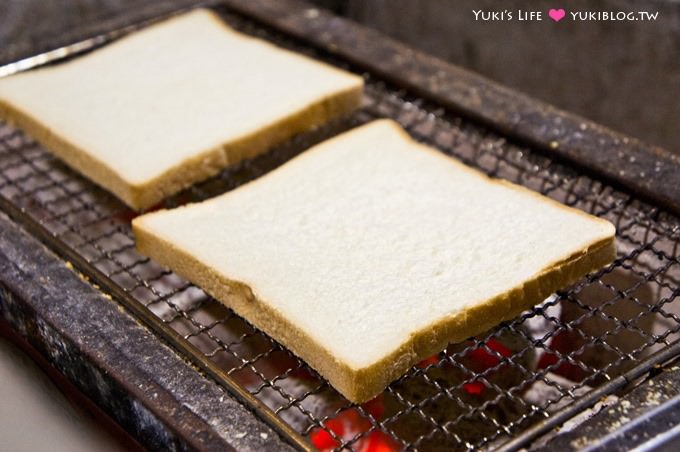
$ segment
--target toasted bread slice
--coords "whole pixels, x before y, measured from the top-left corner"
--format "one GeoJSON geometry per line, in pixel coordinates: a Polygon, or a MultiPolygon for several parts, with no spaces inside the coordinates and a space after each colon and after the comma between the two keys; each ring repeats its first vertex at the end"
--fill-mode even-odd
{"type": "Polygon", "coordinates": [[[147,208],[188,186],[214,175],[230,164],[261,153],[293,135],[348,113],[360,105],[363,88],[363,78],[231,30],[215,13],[208,10],[196,10],[143,29],[91,53],[60,64],[14,75],[0,80],[0,117],[17,124],[70,166],[117,196],[134,209],[147,208]]]}
{"type": "Polygon", "coordinates": [[[476,335],[544,300],[547,296],[610,262],[615,256],[614,225],[508,182],[494,180],[410,138],[395,122],[380,119],[320,144],[263,177],[216,198],[197,204],[143,215],[132,222],[138,250],[200,286],[306,361],[352,402],[368,401],[419,361],[444,349],[449,344],[476,335]]]}

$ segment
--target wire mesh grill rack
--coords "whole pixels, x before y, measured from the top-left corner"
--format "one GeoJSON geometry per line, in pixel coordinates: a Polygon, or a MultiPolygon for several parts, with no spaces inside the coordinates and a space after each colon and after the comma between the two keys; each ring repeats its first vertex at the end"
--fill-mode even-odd
{"type": "MultiPolygon", "coordinates": [[[[349,118],[296,137],[269,153],[231,169],[166,201],[166,207],[207,198],[234,188],[278,166],[316,142],[376,117],[389,117],[398,121],[416,138],[492,176],[516,182],[566,204],[610,220],[617,226],[618,256],[613,264],[587,277],[516,318],[464,343],[450,345],[445,351],[420,363],[375,399],[363,405],[350,405],[299,359],[193,285],[135,252],[129,221],[136,215],[107,193],[68,169],[28,136],[7,124],[0,124],[0,207],[32,230],[87,277],[153,328],[156,332],[302,446],[324,449],[384,450],[408,447],[422,450],[492,448],[555,416],[556,412],[577,404],[593,389],[604,388],[659,350],[668,350],[680,334],[680,220],[671,215],[536,150],[517,145],[492,132],[385,83],[365,73],[367,87],[363,109],[349,118]]],[[[350,65],[226,10],[219,10],[228,23],[240,30],[351,70],[350,65]]]]}

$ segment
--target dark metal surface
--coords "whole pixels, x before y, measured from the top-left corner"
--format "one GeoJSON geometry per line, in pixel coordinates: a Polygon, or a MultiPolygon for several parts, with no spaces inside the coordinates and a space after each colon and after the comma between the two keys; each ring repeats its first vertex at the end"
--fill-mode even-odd
{"type": "Polygon", "coordinates": [[[680,156],[615,132],[591,121],[566,112],[502,86],[471,72],[416,51],[370,29],[312,8],[297,0],[287,0],[276,2],[261,0],[246,2],[227,0],[229,4],[283,30],[339,55],[367,70],[410,90],[414,93],[483,123],[504,135],[543,149],[557,157],[567,159],[614,182],[680,214],[680,156]]]}
{"type": "MultiPolygon", "coordinates": [[[[499,450],[506,451],[517,450],[553,428],[559,427],[564,423],[593,405],[600,399],[606,396],[624,388],[649,373],[653,372],[654,368],[680,355],[680,341],[676,340],[673,344],[657,352],[637,365],[629,371],[611,380],[554,414],[544,422],[539,422],[515,438],[502,445],[499,450]]],[[[660,426],[656,427],[661,430],[660,426]]]]}
{"type": "MultiPolygon", "coordinates": [[[[30,384],[32,389],[38,389],[40,382],[44,383],[49,389],[57,391],[61,394],[52,393],[60,401],[71,406],[58,406],[52,413],[52,418],[72,413],[62,419],[55,419],[55,424],[60,424],[65,419],[70,419],[72,414],[81,415],[86,422],[76,430],[85,435],[94,434],[97,439],[89,443],[92,447],[95,443],[103,450],[119,447],[126,452],[143,452],[147,449],[100,406],[87,395],[70,379],[54,367],[48,357],[31,345],[27,337],[21,335],[17,328],[0,315],[0,349],[4,349],[2,366],[20,365],[32,370],[32,374],[24,374],[26,384],[30,384]]],[[[47,446],[51,446],[55,436],[50,434],[39,437],[31,436],[35,430],[24,429],[13,431],[8,429],[8,423],[17,420],[25,426],[23,416],[30,416],[28,409],[29,401],[24,408],[17,405],[22,403],[22,397],[31,396],[25,392],[14,393],[13,381],[3,381],[6,395],[9,388],[9,397],[17,401],[12,404],[12,400],[3,401],[3,406],[19,407],[10,413],[6,409],[0,412],[3,416],[3,442],[9,446],[11,440],[4,435],[8,432],[15,449],[19,446],[27,450],[40,448],[44,450],[47,446]]],[[[32,422],[33,428],[40,428],[44,420],[40,419],[26,419],[27,423],[32,422]]],[[[37,408],[44,406],[39,403],[37,408]]]]}
{"type": "Polygon", "coordinates": [[[639,451],[660,450],[678,450],[680,446],[680,395],[675,398],[629,422],[623,427],[611,433],[587,448],[584,452],[593,452],[617,449],[621,450],[636,447],[639,451]]]}
{"type": "Polygon", "coordinates": [[[540,451],[559,450],[579,451],[584,450],[627,450],[637,447],[647,451],[654,445],[661,446],[677,439],[677,427],[680,423],[680,401],[678,397],[678,388],[680,384],[680,369],[677,360],[666,368],[657,368],[655,377],[641,384],[636,384],[630,393],[618,400],[607,409],[600,412],[587,421],[556,438],[553,442],[539,449],[540,451]]]}
{"type": "MultiPolygon", "coordinates": [[[[483,122],[492,129],[576,163],[587,171],[591,171],[679,214],[680,210],[680,176],[677,169],[680,164],[680,157],[663,149],[613,131],[600,125],[504,87],[476,74],[413,50],[375,31],[331,14],[300,0],[225,0],[229,5],[283,31],[345,58],[365,69],[466,116],[483,122]]],[[[166,14],[181,7],[220,2],[208,0],[156,0],[149,2],[134,0],[110,1],[116,7],[99,8],[109,13],[90,14],[98,19],[75,24],[65,33],[63,29],[49,32],[49,26],[40,35],[16,42],[9,42],[0,49],[0,65],[66,45],[95,35],[166,14]],[[127,3],[135,7],[124,8],[127,3]]]]}
{"type": "Polygon", "coordinates": [[[0,3],[0,65],[7,64],[113,30],[123,28],[133,23],[138,23],[170,12],[186,6],[198,4],[201,0],[18,0],[0,3]]]}
{"type": "Polygon", "coordinates": [[[63,260],[48,252],[37,240],[0,213],[0,314],[62,373],[146,446],[154,450],[223,450],[233,447],[239,450],[286,450],[287,446],[269,429],[229,396],[217,385],[201,376],[138,322],[71,269],[63,260]]]}
{"type": "MultiPolygon", "coordinates": [[[[297,41],[222,7],[218,11],[235,28],[357,72],[368,66],[366,56],[383,57],[387,66],[363,73],[368,83],[364,108],[348,120],[299,137],[268,154],[234,168],[167,201],[169,206],[204,198],[229,190],[275,167],[317,141],[375,117],[394,117],[414,136],[491,175],[516,182],[558,200],[612,221],[618,230],[618,259],[611,265],[565,290],[549,301],[479,337],[462,344],[452,344],[446,352],[413,369],[370,405],[350,405],[301,361],[195,287],[135,252],[129,223],[134,214],[110,196],[66,168],[23,133],[3,124],[0,128],[0,206],[127,307],[157,333],[294,441],[315,440],[325,431],[326,444],[360,449],[375,441],[393,446],[471,448],[498,446],[514,437],[509,446],[523,445],[604,394],[621,389],[631,378],[644,376],[653,364],[675,355],[680,328],[680,248],[680,220],[665,210],[593,177],[595,173],[568,164],[543,149],[520,144],[455,113],[465,108],[446,109],[451,100],[443,95],[441,105],[418,96],[437,97],[437,80],[451,78],[480,87],[481,79],[456,79],[461,74],[447,66],[434,70],[428,59],[312,8],[301,8],[299,2],[255,2],[238,3],[239,8],[305,38],[297,41]],[[375,48],[371,55],[357,49],[355,57],[340,58],[333,52],[349,53],[348,43],[334,40],[342,33],[362,37],[353,43],[375,48]],[[424,85],[410,92],[383,80],[383,75],[395,80],[402,76],[424,85]],[[381,71],[395,69],[393,60],[411,66],[396,78],[381,71]],[[351,419],[357,430],[341,434],[336,422],[351,419]],[[323,40],[330,53],[306,45],[323,40]],[[540,397],[529,397],[541,386],[540,397]],[[537,323],[542,325],[542,334],[535,333],[537,323]]],[[[501,131],[513,108],[496,105],[493,119],[501,131]]],[[[566,120],[570,117],[552,110],[550,118],[561,118],[566,136],[582,129],[566,120]]],[[[90,42],[98,46],[115,34],[90,42]]],[[[598,128],[586,140],[599,138],[598,128]]],[[[677,178],[680,170],[664,169],[677,178]]],[[[519,96],[507,91],[508,99],[519,96]]]]}
{"type": "Polygon", "coordinates": [[[556,23],[545,16],[549,10],[557,7],[554,0],[442,0],[390,0],[388,9],[385,0],[348,0],[346,15],[423,51],[486,76],[504,85],[530,94],[559,107],[680,154],[680,104],[672,93],[680,91],[680,3],[676,0],[582,0],[562,3],[566,13],[566,19],[556,23]],[[573,12],[646,12],[658,14],[654,20],[608,21],[571,20],[573,12]],[[473,11],[512,11],[512,20],[476,21],[473,11]],[[518,20],[518,11],[532,11],[541,13],[544,20],[518,20]]]}

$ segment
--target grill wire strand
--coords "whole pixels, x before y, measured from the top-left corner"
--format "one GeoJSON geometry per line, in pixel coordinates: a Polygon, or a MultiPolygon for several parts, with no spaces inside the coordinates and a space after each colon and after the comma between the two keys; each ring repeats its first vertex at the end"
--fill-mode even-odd
{"type": "MultiPolygon", "coordinates": [[[[166,208],[215,196],[264,174],[319,141],[374,118],[387,117],[397,120],[416,138],[488,174],[518,183],[559,201],[611,221],[617,227],[618,255],[612,264],[592,274],[516,318],[461,344],[451,344],[445,351],[415,367],[369,404],[353,405],[340,396],[300,359],[193,285],[135,252],[130,223],[135,214],[113,197],[64,166],[27,135],[9,125],[0,123],[0,199],[15,212],[15,221],[32,221],[45,231],[47,245],[64,247],[81,258],[83,273],[97,272],[130,303],[159,320],[153,328],[167,329],[189,345],[190,359],[218,369],[217,380],[228,386],[236,385],[255,399],[290,430],[313,446],[332,449],[361,450],[380,444],[391,448],[463,450],[498,447],[508,440],[539,425],[561,411],[580,402],[589,391],[608,387],[646,358],[671,346],[680,336],[680,251],[680,220],[569,165],[552,160],[539,151],[510,142],[503,137],[364,73],[366,89],[364,107],[350,118],[298,136],[265,155],[236,166],[169,199],[166,208]]],[[[218,10],[233,28],[353,71],[357,68],[224,9],[218,10]]]]}

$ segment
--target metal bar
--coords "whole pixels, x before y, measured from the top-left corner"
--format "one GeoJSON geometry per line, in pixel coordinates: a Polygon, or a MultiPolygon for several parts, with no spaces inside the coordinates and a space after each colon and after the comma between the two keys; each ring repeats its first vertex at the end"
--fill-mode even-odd
{"type": "Polygon", "coordinates": [[[0,76],[14,73],[18,70],[24,70],[78,53],[87,51],[110,40],[110,36],[121,36],[131,31],[160,18],[190,7],[213,3],[211,0],[156,0],[144,4],[138,3],[135,8],[128,8],[125,14],[112,15],[98,18],[88,23],[83,23],[72,29],[45,36],[38,42],[31,40],[13,43],[0,49],[0,76]]]}
{"type": "Polygon", "coordinates": [[[130,311],[137,318],[147,325],[164,340],[184,356],[192,358],[192,362],[213,378],[222,383],[230,393],[247,406],[254,408],[256,413],[269,425],[287,439],[300,450],[312,451],[311,446],[294,430],[254,396],[235,382],[224,370],[211,361],[202,359],[203,354],[193,345],[164,323],[103,273],[92,266],[75,250],[49,232],[41,225],[28,215],[5,198],[0,195],[0,209],[9,215],[13,219],[21,223],[33,236],[46,243],[61,257],[71,262],[80,270],[130,311]]]}
{"type": "MultiPolygon", "coordinates": [[[[431,81],[424,81],[422,87],[412,86],[411,92],[433,100],[434,104],[426,102],[421,99],[382,87],[380,80],[374,80],[374,73],[401,86],[408,86],[408,82],[417,84],[412,77],[456,78],[456,83],[478,83],[477,87],[483,87],[484,80],[471,80],[458,73],[459,69],[446,66],[441,75],[431,73],[441,62],[428,62],[426,57],[413,53],[414,67],[409,68],[409,74],[383,74],[380,70],[387,70],[378,62],[366,61],[367,54],[363,47],[351,48],[348,40],[335,35],[358,33],[358,40],[373,37],[374,43],[366,42],[362,45],[371,47],[373,52],[388,52],[387,59],[405,55],[406,50],[355,25],[330,16],[296,0],[283,0],[279,2],[255,0],[251,3],[234,0],[222,2],[229,6],[218,8],[229,22],[233,20],[247,32],[254,34],[265,33],[265,39],[305,52],[311,51],[310,42],[325,50],[311,54],[317,58],[334,60],[329,55],[341,55],[339,65],[343,66],[352,61],[355,66],[368,68],[371,74],[368,78],[367,97],[377,101],[375,108],[371,107],[360,113],[368,118],[384,115],[399,117],[408,130],[419,139],[438,146],[448,153],[459,156],[456,140],[463,139],[456,134],[451,145],[443,146],[436,144],[436,139],[427,132],[419,131],[421,126],[431,126],[435,131],[446,132],[451,131],[461,135],[466,133],[460,125],[464,119],[454,117],[439,106],[446,105],[450,110],[460,111],[483,122],[479,115],[458,106],[448,104],[449,100],[437,94],[437,90],[430,87],[431,81]],[[289,38],[290,34],[298,37],[304,41],[298,44],[289,38]],[[249,19],[250,16],[265,24],[264,28],[249,19]],[[271,32],[269,26],[283,31],[283,35],[271,32]],[[408,79],[405,83],[398,80],[402,75],[408,79]],[[239,11],[247,17],[235,15],[233,11],[239,11]],[[358,52],[352,57],[351,50],[358,52]],[[395,50],[394,54],[389,54],[390,49],[395,50]],[[279,5],[284,5],[284,12],[279,5]],[[383,107],[387,110],[381,113],[383,107]]],[[[210,337],[219,347],[208,353],[200,350],[184,338],[211,333],[212,327],[207,327],[193,317],[192,311],[174,305],[168,298],[176,293],[160,294],[150,282],[172,274],[167,272],[148,277],[141,277],[131,272],[139,262],[121,263],[114,255],[117,251],[110,250],[114,245],[94,250],[99,254],[92,260],[88,260],[80,249],[60,235],[51,233],[30,210],[30,202],[37,203],[38,208],[46,209],[45,205],[34,199],[28,199],[20,206],[0,196],[0,208],[9,209],[15,217],[35,235],[58,251],[61,256],[71,261],[94,281],[119,300],[136,316],[141,319],[177,350],[186,355],[210,376],[227,387],[230,392],[262,415],[269,424],[274,426],[300,448],[310,447],[297,432],[256,397],[265,388],[276,388],[275,383],[286,378],[286,373],[270,378],[258,371],[252,366],[259,357],[272,354],[273,349],[250,358],[230,349],[219,337],[210,337]],[[228,375],[232,372],[252,367],[253,372],[262,380],[262,384],[253,392],[239,385],[228,375]],[[135,279],[137,284],[131,288],[124,288],[112,279],[116,272],[100,270],[99,262],[115,264],[121,274],[127,273],[135,279]],[[242,363],[228,371],[208,358],[217,354],[218,350],[224,350],[234,355],[242,363]],[[172,308],[174,317],[164,321],[146,308],[162,301],[172,308]],[[175,319],[188,320],[198,332],[180,334],[169,325],[175,319]],[[143,300],[132,293],[137,288],[147,288],[151,292],[152,300],[143,300]]],[[[500,177],[508,177],[507,174],[519,174],[508,178],[524,183],[524,177],[542,180],[541,190],[566,203],[576,205],[586,201],[598,207],[598,215],[615,217],[624,223],[618,232],[626,232],[627,240],[631,242],[635,249],[615,264],[616,268],[623,268],[623,261],[647,250],[650,240],[647,235],[670,237],[675,233],[668,231],[657,222],[660,214],[658,209],[637,209],[638,203],[631,197],[615,192],[616,197],[610,197],[613,191],[606,187],[602,188],[595,194],[590,193],[595,181],[584,177],[578,172],[567,171],[560,165],[553,165],[556,156],[548,142],[541,145],[547,149],[548,156],[537,157],[528,149],[519,148],[511,143],[497,144],[501,139],[499,135],[488,134],[493,143],[487,142],[486,130],[473,126],[482,131],[471,134],[468,144],[476,149],[472,157],[465,158],[467,163],[479,167],[500,177]],[[645,228],[645,236],[641,239],[636,234],[640,228],[645,228]],[[523,152],[534,156],[529,160],[524,160],[523,152]],[[584,180],[588,182],[583,186],[577,185],[584,180]],[[489,165],[482,165],[483,160],[487,162],[491,159],[489,165]]],[[[473,441],[464,435],[436,422],[432,425],[434,430],[419,436],[419,441],[430,438],[435,433],[442,433],[454,438],[459,444],[473,447],[484,446],[502,434],[508,434],[516,428],[525,425],[528,417],[523,414],[521,418],[499,422],[492,416],[485,413],[482,418],[497,428],[496,434],[473,441]]],[[[306,434],[316,427],[326,427],[324,423],[352,406],[344,403],[330,415],[317,416],[300,403],[305,397],[292,397],[279,391],[282,396],[288,400],[278,412],[282,412],[294,406],[311,422],[307,428],[301,430],[306,434]]],[[[524,384],[541,379],[550,385],[545,373],[563,364],[574,364],[580,362],[573,356],[596,342],[589,342],[575,352],[563,353],[555,351],[558,361],[543,369],[533,371],[530,378],[525,379],[524,384]]],[[[399,398],[401,405],[409,406],[390,416],[390,421],[398,421],[400,416],[411,413],[417,414],[430,423],[435,419],[423,410],[428,398],[414,404],[391,387],[387,392],[399,398]]],[[[66,216],[62,218],[53,212],[48,219],[58,220],[80,239],[87,237],[91,231],[86,220],[66,216]]],[[[583,399],[568,390],[563,392],[560,388],[561,395],[558,400],[550,400],[547,405],[539,407],[532,414],[548,415],[547,408],[567,398],[575,401],[573,411],[589,404],[591,392],[583,399]]],[[[371,422],[371,429],[340,445],[357,445],[358,441],[375,430],[382,430],[400,441],[386,424],[386,420],[376,420],[359,406],[358,411],[371,422]]],[[[444,394],[451,399],[451,403],[462,403],[453,392],[462,388],[464,381],[450,388],[437,384],[438,397],[444,394]]],[[[517,404],[520,386],[516,386],[504,396],[499,392],[494,402],[504,398],[517,404]]],[[[624,359],[620,356],[616,361],[598,369],[588,378],[601,376],[609,379],[608,368],[624,359]]],[[[115,33],[93,38],[88,49],[109,41],[120,34],[115,33]]],[[[611,385],[611,381],[594,390],[600,393],[618,390],[624,386],[611,385]]],[[[532,347],[547,350],[546,345],[551,336],[547,335],[540,344],[530,342],[522,353],[532,347]]],[[[228,189],[243,182],[238,176],[236,182],[222,178],[220,183],[228,189]]],[[[668,267],[677,264],[677,259],[661,251],[658,257],[669,260],[668,267]]],[[[580,303],[579,307],[586,310],[583,319],[596,314],[597,310],[580,303]]],[[[557,332],[579,325],[577,321],[558,324],[557,332]]],[[[654,341],[647,343],[629,354],[629,359],[655,343],[654,341]]],[[[577,290],[598,280],[603,273],[579,284],[577,290]]],[[[538,426],[551,424],[560,423],[560,419],[551,418],[538,426]]],[[[523,372],[532,372],[527,368],[523,368],[521,363],[512,361],[508,365],[519,366],[523,372]]],[[[207,196],[196,188],[192,195],[199,198],[207,196]]],[[[448,425],[455,425],[464,417],[459,417],[448,421],[448,425]]],[[[571,389],[582,387],[590,381],[586,378],[571,389]]],[[[479,412],[492,403],[487,402],[473,411],[479,412]]],[[[483,371],[476,373],[475,378],[492,373],[483,371]]],[[[497,392],[503,390],[499,385],[489,383],[497,392]]],[[[527,318],[522,316],[514,326],[518,327],[527,318]]],[[[594,369],[584,364],[580,370],[589,371],[594,369]]],[[[624,324],[617,321],[616,334],[624,324]]],[[[517,332],[518,328],[505,326],[504,328],[517,332]]],[[[605,335],[599,339],[608,347],[605,335]]],[[[130,31],[138,26],[126,26],[125,30],[130,31]]],[[[454,363],[460,370],[465,371],[464,366],[454,363]]],[[[413,373],[427,376],[424,370],[413,373]]],[[[610,290],[615,292],[620,289],[611,285],[610,290]]],[[[32,193],[26,198],[34,198],[38,193],[32,193]]],[[[614,317],[606,315],[607,320],[615,321],[614,317]]],[[[61,58],[58,52],[53,54],[53,58],[61,58]]],[[[499,108],[499,114],[507,114],[505,110],[499,108]]],[[[506,364],[502,361],[495,367],[499,368],[506,364]]],[[[563,113],[557,112],[556,117],[563,118],[563,113]]],[[[466,352],[461,350],[458,357],[463,357],[466,352]]],[[[14,182],[8,178],[6,186],[14,182]]],[[[32,190],[19,187],[20,191],[32,190]]],[[[40,57],[32,62],[40,63],[40,57]]],[[[310,145],[303,138],[303,144],[310,145]]],[[[616,303],[620,296],[610,303],[616,303]]],[[[472,411],[471,405],[464,405],[472,411]]],[[[110,230],[103,236],[112,234],[110,230]]],[[[620,381],[620,376],[612,381],[620,381]]],[[[331,430],[326,429],[336,439],[331,430]]],[[[589,138],[595,139],[597,133],[589,138]]],[[[89,185],[85,185],[84,190],[88,189],[89,185]]],[[[79,51],[75,48],[68,51],[79,51]]],[[[253,333],[252,337],[260,335],[253,333]]]]}
{"type": "Polygon", "coordinates": [[[224,389],[198,373],[182,356],[175,353],[118,304],[112,301],[50,251],[26,230],[5,215],[0,213],[0,316],[5,320],[60,371],[148,447],[152,450],[238,450],[249,443],[257,451],[267,444],[277,445],[281,450],[287,450],[287,444],[273,431],[232,398],[225,395],[224,389]],[[233,437],[244,430],[250,433],[250,438],[233,437]],[[268,442],[263,441],[260,432],[269,436],[268,442]]]}
{"type": "Polygon", "coordinates": [[[650,451],[655,450],[668,441],[680,435],[680,395],[679,395],[633,420],[629,423],[605,436],[587,448],[583,452],[596,452],[614,448],[629,449],[635,446],[636,451],[650,451]],[[660,434],[646,440],[644,438],[654,431],[660,434]],[[668,431],[668,425],[676,426],[668,431]]]}
{"type": "Polygon", "coordinates": [[[483,77],[410,48],[375,31],[316,8],[302,0],[223,0],[230,8],[256,18],[266,24],[337,55],[391,82],[408,89],[416,94],[480,122],[496,131],[542,149],[550,156],[566,159],[617,184],[680,215],[680,157],[660,148],[611,130],[589,120],[564,111],[493,82],[483,77]]]}
{"type": "Polygon", "coordinates": [[[558,427],[581,412],[591,407],[603,397],[623,388],[652,370],[654,366],[663,364],[675,357],[680,356],[680,339],[643,360],[633,368],[603,385],[589,392],[576,401],[555,413],[549,418],[534,425],[517,436],[501,445],[498,449],[499,452],[516,451],[526,446],[539,437],[554,428],[558,427]]]}

